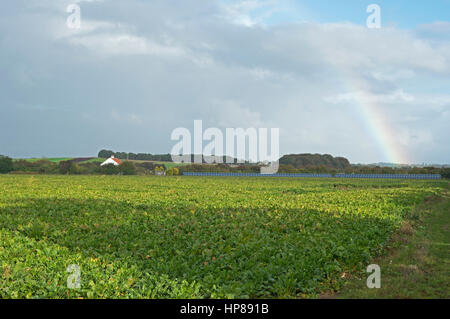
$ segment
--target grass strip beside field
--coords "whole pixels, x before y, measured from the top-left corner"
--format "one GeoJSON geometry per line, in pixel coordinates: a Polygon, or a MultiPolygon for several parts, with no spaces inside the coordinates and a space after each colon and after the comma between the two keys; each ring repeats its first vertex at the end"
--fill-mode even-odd
{"type": "MultiPolygon", "coordinates": [[[[367,274],[362,273],[349,279],[341,291],[332,297],[345,298],[450,298],[450,193],[448,188],[439,196],[431,196],[424,202],[411,211],[408,215],[402,226],[395,235],[385,255],[375,259],[372,263],[380,265],[381,270],[381,288],[368,289],[366,285],[367,274]]],[[[331,297],[327,293],[322,297],[331,297]]]]}

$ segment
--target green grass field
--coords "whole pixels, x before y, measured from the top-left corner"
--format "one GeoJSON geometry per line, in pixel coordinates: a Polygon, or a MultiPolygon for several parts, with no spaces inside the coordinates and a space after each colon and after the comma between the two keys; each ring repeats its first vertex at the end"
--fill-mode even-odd
{"type": "Polygon", "coordinates": [[[47,160],[51,162],[58,163],[62,161],[65,161],[73,159],[74,158],[66,157],[59,157],[57,158],[31,158],[25,159],[26,161],[31,162],[35,162],[43,160],[47,160]]]}
{"type": "Polygon", "coordinates": [[[86,176],[24,176],[0,175],[0,298],[227,298],[281,298],[318,297],[322,292],[340,290],[345,282],[344,274],[360,273],[376,257],[383,254],[395,233],[400,229],[408,215],[429,196],[440,196],[448,185],[447,181],[302,179],[288,178],[244,178],[86,176]],[[68,289],[66,268],[71,264],[79,265],[81,272],[81,289],[68,289]]]}

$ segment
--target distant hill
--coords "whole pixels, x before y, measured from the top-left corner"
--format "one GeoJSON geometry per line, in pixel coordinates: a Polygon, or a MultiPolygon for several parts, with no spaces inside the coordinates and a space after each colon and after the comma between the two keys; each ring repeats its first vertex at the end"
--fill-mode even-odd
{"type": "Polygon", "coordinates": [[[316,167],[323,166],[329,168],[343,169],[351,167],[350,163],[347,158],[341,157],[334,157],[328,154],[289,154],[284,156],[280,158],[279,163],[285,165],[291,165],[295,168],[301,168],[316,167]]]}

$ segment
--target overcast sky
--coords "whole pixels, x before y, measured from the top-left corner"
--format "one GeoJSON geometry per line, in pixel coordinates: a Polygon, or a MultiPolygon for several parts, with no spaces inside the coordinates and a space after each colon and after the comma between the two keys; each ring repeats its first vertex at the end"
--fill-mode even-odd
{"type": "Polygon", "coordinates": [[[280,128],[280,153],[324,153],[347,157],[352,163],[369,163],[387,161],[418,163],[450,163],[450,0],[418,1],[346,1],[242,0],[228,1],[222,0],[156,1],[132,0],[74,1],[56,0],[5,0],[0,2],[0,153],[14,157],[95,156],[101,148],[123,151],[150,153],[169,153],[175,142],[170,140],[171,131],[177,127],[193,128],[193,120],[202,119],[204,128],[253,127],[280,128]],[[381,29],[370,29],[366,27],[367,5],[377,2],[381,9],[381,29]],[[81,9],[81,29],[68,29],[66,7],[77,2],[81,9]]]}

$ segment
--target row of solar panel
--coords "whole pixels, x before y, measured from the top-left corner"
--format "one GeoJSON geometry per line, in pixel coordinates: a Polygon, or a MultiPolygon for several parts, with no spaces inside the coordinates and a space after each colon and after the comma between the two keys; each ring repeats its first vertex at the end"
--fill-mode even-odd
{"type": "Polygon", "coordinates": [[[342,178],[361,178],[382,179],[441,179],[441,176],[438,174],[337,174],[333,177],[342,178]]]}
{"type": "Polygon", "coordinates": [[[333,176],[330,174],[303,174],[299,173],[295,174],[270,174],[248,173],[225,173],[203,172],[184,172],[184,175],[189,176],[231,176],[254,177],[304,177],[327,178],[357,178],[380,179],[441,179],[441,176],[438,174],[337,174],[333,176]]]}

